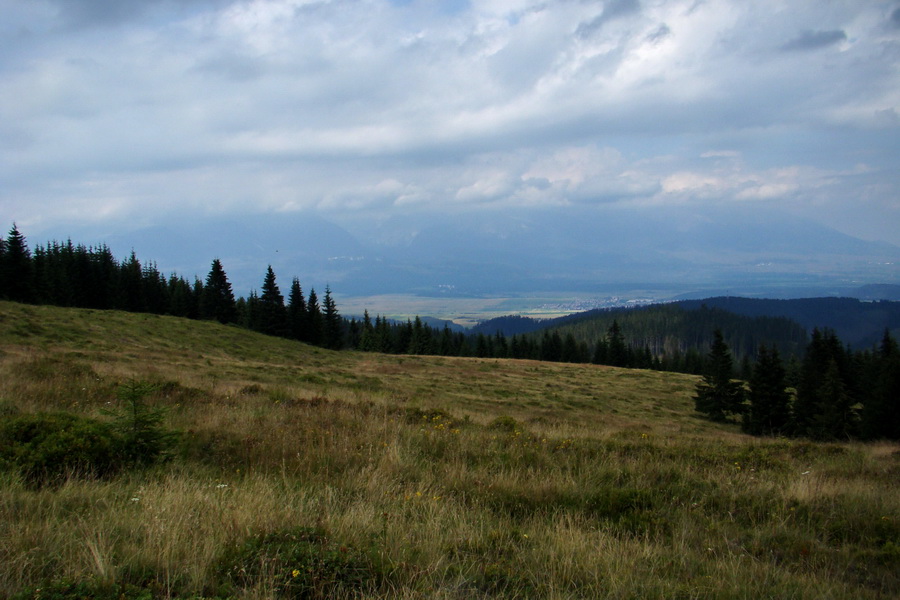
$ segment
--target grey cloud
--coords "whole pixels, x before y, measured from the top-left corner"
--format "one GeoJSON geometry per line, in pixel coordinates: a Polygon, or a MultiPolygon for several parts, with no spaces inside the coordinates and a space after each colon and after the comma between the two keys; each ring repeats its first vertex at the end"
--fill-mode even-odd
{"type": "Polygon", "coordinates": [[[671,34],[671,29],[664,23],[659,26],[657,30],[648,35],[647,39],[651,42],[655,43],[665,38],[671,34]]]}
{"type": "Polygon", "coordinates": [[[605,5],[603,10],[599,16],[586,23],[581,23],[576,30],[576,34],[582,37],[588,37],[600,29],[607,23],[612,20],[633,14],[641,12],[641,6],[639,0],[612,0],[605,5]]]}
{"type": "Polygon", "coordinates": [[[785,51],[799,51],[812,50],[827,47],[838,43],[847,39],[846,33],[842,30],[831,30],[829,31],[805,31],[798,37],[784,44],[781,49],[785,51]]]}
{"type": "Polygon", "coordinates": [[[173,10],[179,12],[211,9],[233,3],[237,0],[55,0],[55,4],[59,7],[59,14],[64,26],[79,29],[84,28],[114,26],[138,20],[155,10],[165,13],[173,10]]]}
{"type": "Polygon", "coordinates": [[[900,28],[900,8],[896,8],[892,13],[890,19],[892,26],[896,28],[900,28]]]}

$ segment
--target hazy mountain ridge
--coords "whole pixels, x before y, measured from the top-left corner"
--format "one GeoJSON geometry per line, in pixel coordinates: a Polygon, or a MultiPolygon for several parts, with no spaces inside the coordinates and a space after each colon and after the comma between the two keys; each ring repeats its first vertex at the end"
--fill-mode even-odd
{"type": "MultiPolygon", "coordinates": [[[[544,330],[566,331],[574,327],[591,331],[585,339],[601,337],[612,322],[642,321],[643,336],[647,339],[661,339],[667,337],[684,341],[686,331],[691,330],[693,336],[688,345],[703,345],[703,340],[694,333],[704,328],[707,337],[714,327],[727,328],[726,322],[735,326],[732,317],[762,320],[782,319],[811,332],[813,328],[832,328],[842,341],[857,349],[864,349],[878,344],[886,328],[896,334],[900,329],[900,302],[884,301],[864,302],[854,298],[812,298],[787,300],[732,297],[717,297],[630,308],[598,309],[552,319],[541,320],[524,317],[502,317],[486,321],[473,328],[474,333],[514,335],[544,330]],[[699,321],[689,319],[693,324],[690,329],[684,327],[685,317],[671,313],[673,309],[689,313],[712,309],[720,312],[718,323],[705,317],[699,321]],[[653,326],[646,326],[643,321],[653,322],[653,326]],[[659,319],[651,313],[661,313],[659,319]]],[[[785,349],[797,350],[798,339],[794,328],[782,328],[787,333],[785,339],[771,339],[785,349]]],[[[753,325],[740,321],[740,326],[753,330],[753,325]]],[[[743,352],[752,347],[745,339],[743,352]]]]}
{"type": "Polygon", "coordinates": [[[266,265],[271,264],[284,288],[295,275],[306,288],[330,285],[341,294],[356,296],[387,293],[468,296],[514,294],[560,290],[596,293],[634,286],[671,290],[673,295],[699,289],[728,289],[732,294],[755,295],[763,291],[782,298],[807,288],[807,295],[831,294],[829,290],[869,284],[900,283],[900,246],[861,240],[795,217],[785,216],[774,221],[756,216],[750,211],[698,211],[684,207],[632,209],[575,207],[567,211],[485,211],[446,216],[439,221],[414,214],[382,222],[337,222],[312,213],[293,212],[236,220],[225,217],[204,217],[175,226],[138,229],[114,234],[72,232],[30,240],[36,242],[70,237],[86,243],[107,243],[118,257],[135,251],[139,259],[155,261],[161,271],[204,277],[213,258],[219,257],[239,294],[260,287],[266,265]]]}

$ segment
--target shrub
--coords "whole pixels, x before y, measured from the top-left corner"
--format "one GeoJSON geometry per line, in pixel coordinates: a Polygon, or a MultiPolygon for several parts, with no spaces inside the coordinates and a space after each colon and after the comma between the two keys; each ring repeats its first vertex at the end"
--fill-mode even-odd
{"type": "Polygon", "coordinates": [[[113,474],[123,466],[122,439],[109,424],[92,419],[64,413],[42,413],[23,415],[6,419],[0,427],[0,462],[18,469],[28,483],[40,485],[61,481],[71,475],[83,475],[101,477],[113,474]]]}
{"type": "Polygon", "coordinates": [[[294,528],[254,536],[228,549],[221,560],[219,570],[233,585],[244,588],[260,585],[268,587],[278,596],[297,600],[342,597],[372,589],[377,584],[376,569],[366,555],[356,550],[335,543],[322,532],[308,528],[294,528]]]}
{"type": "Polygon", "coordinates": [[[144,401],[147,395],[157,390],[157,386],[133,380],[120,386],[117,395],[124,408],[121,412],[108,412],[113,418],[113,428],[122,437],[124,459],[129,465],[146,467],[156,462],[170,458],[178,437],[176,433],[167,431],[163,428],[162,423],[165,417],[165,409],[150,406],[144,401]]]}
{"type": "Polygon", "coordinates": [[[124,586],[115,584],[103,584],[93,581],[72,582],[68,581],[57,581],[41,586],[24,590],[12,596],[11,600],[82,600],[88,598],[95,600],[152,600],[153,596],[150,590],[128,585],[124,586]]]}

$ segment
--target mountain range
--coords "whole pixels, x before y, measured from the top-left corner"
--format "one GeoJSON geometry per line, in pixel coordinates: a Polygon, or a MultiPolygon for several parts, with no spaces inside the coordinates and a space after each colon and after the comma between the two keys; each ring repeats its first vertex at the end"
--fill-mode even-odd
{"type": "Polygon", "coordinates": [[[238,295],[260,288],[267,264],[272,265],[285,291],[295,275],[305,288],[330,286],[340,297],[393,293],[471,297],[554,292],[613,293],[623,289],[654,289],[675,295],[693,293],[780,297],[834,295],[863,285],[900,284],[900,246],[863,240],[784,213],[773,219],[748,209],[697,210],[687,207],[648,207],[637,209],[572,207],[566,210],[524,210],[469,212],[442,216],[412,213],[379,221],[343,221],[301,212],[234,218],[219,216],[122,232],[95,232],[92,238],[70,231],[52,239],[74,238],[77,243],[107,243],[118,257],[134,251],[140,260],[154,260],[161,271],[204,278],[213,258],[220,258],[238,295]]]}

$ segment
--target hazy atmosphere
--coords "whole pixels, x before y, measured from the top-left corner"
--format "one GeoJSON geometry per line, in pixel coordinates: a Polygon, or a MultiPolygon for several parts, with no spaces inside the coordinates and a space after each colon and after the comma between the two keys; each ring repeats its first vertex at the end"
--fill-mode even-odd
{"type": "MultiPolygon", "coordinates": [[[[687,264],[704,268],[746,223],[747,241],[728,266],[767,264],[789,255],[793,265],[823,249],[854,257],[840,275],[858,282],[898,282],[900,230],[900,3],[893,1],[716,1],[688,0],[532,1],[460,1],[142,0],[0,0],[0,212],[36,243],[70,236],[80,243],[110,242],[118,253],[129,247],[166,270],[203,275],[212,257],[221,256],[238,289],[260,282],[267,262],[285,279],[295,275],[342,291],[379,294],[392,281],[413,292],[455,285],[485,293],[487,284],[454,279],[464,262],[441,273],[442,260],[475,249],[470,264],[497,256],[496,269],[561,274],[585,245],[593,267],[568,275],[569,288],[600,279],[625,280],[605,266],[632,260],[631,279],[650,282],[687,264]],[[378,260],[381,285],[363,285],[337,257],[362,264],[378,260]],[[708,226],[726,238],[682,247],[679,236],[691,238],[708,226]],[[415,284],[416,264],[384,270],[414,256],[433,281],[415,284]],[[872,271],[854,280],[858,263],[872,271]],[[536,247],[541,257],[528,257],[523,247],[536,247]]],[[[542,287],[518,280],[504,284],[510,290],[542,287]]]]}

